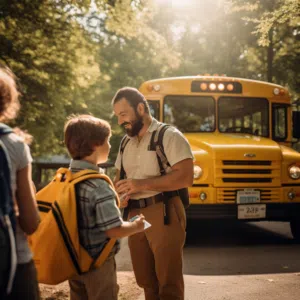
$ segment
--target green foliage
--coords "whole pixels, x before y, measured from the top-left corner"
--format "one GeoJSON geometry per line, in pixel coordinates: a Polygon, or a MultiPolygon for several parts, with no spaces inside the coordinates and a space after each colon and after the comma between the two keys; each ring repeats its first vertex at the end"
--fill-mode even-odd
{"type": "Polygon", "coordinates": [[[300,84],[299,66],[300,56],[300,43],[299,39],[300,31],[300,2],[297,0],[280,0],[276,1],[270,0],[263,1],[245,0],[230,0],[226,2],[230,8],[229,13],[234,14],[242,14],[240,18],[247,24],[253,24],[252,34],[257,37],[257,43],[260,47],[248,44],[247,54],[245,57],[247,66],[257,73],[261,79],[266,80],[287,86],[292,93],[295,100],[299,98],[300,84]]]}
{"type": "Polygon", "coordinates": [[[88,113],[111,121],[113,129],[111,161],[115,158],[122,132],[112,115],[111,100],[116,91],[123,86],[131,86],[138,87],[143,81],[154,78],[180,75],[184,76],[211,73],[226,74],[230,76],[272,81],[287,86],[295,99],[299,98],[300,91],[299,64],[300,59],[299,20],[300,4],[298,0],[221,0],[217,1],[203,0],[189,0],[187,5],[179,8],[171,6],[170,1],[118,0],[59,0],[5,0],[0,2],[0,64],[9,66],[17,76],[22,95],[21,101],[22,107],[18,119],[12,124],[28,130],[34,137],[32,148],[34,156],[64,153],[63,140],[63,126],[67,116],[76,113],[88,113]]]}
{"type": "Polygon", "coordinates": [[[243,19],[247,22],[253,22],[255,26],[254,34],[259,35],[258,44],[262,46],[269,46],[270,42],[270,36],[269,34],[272,28],[283,25],[287,25],[293,27],[299,26],[300,18],[300,2],[297,0],[280,0],[276,1],[272,0],[258,1],[253,1],[229,0],[228,2],[231,6],[232,12],[250,12],[250,16],[244,16],[243,19]]]}
{"type": "MultiPolygon", "coordinates": [[[[45,153],[50,154],[63,152],[63,126],[67,115],[74,113],[82,113],[91,112],[87,103],[94,101],[100,93],[98,85],[100,76],[99,66],[96,61],[98,57],[99,45],[95,42],[81,20],[90,9],[91,1],[74,1],[68,0],[62,1],[40,0],[12,0],[1,2],[0,27],[0,63],[9,66],[17,76],[22,94],[22,109],[18,118],[15,122],[20,128],[28,130],[35,138],[32,148],[35,156],[45,153]]],[[[122,26],[119,19],[123,1],[94,1],[95,5],[103,9],[109,19],[109,26],[118,31],[118,26],[122,26]]],[[[133,5],[134,9],[129,9],[123,17],[129,17],[133,14],[138,12],[138,7],[133,5]]],[[[127,26],[127,33],[129,33],[133,27],[127,26]]],[[[133,4],[138,1],[131,1],[133,4]]],[[[100,108],[101,103],[97,102],[100,108]]]]}

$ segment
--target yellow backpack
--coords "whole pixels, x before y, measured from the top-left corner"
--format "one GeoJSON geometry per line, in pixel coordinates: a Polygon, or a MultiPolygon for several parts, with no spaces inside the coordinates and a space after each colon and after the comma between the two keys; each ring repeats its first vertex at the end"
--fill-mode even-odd
{"type": "MultiPolygon", "coordinates": [[[[100,178],[105,180],[112,186],[114,186],[108,177],[93,170],[84,170],[73,174],[69,169],[63,168],[59,168],[53,180],[45,187],[37,193],[36,197],[41,218],[41,222],[36,232],[29,237],[29,243],[34,256],[34,260],[38,275],[38,281],[42,283],[55,285],[68,279],[77,274],[81,274],[88,271],[92,268],[99,267],[106,259],[115,243],[116,239],[110,239],[101,253],[98,258],[94,260],[80,244],[79,240],[77,220],[77,214],[75,188],[75,184],[87,179],[96,178],[100,178]]],[[[119,205],[119,199],[116,193],[117,204],[119,205]]]]}

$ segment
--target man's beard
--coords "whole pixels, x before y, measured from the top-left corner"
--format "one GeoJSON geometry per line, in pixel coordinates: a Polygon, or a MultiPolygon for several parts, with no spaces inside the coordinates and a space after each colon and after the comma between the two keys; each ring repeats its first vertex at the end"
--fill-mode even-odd
{"type": "Polygon", "coordinates": [[[125,122],[121,124],[121,125],[126,132],[128,136],[132,137],[137,136],[140,131],[143,127],[144,123],[143,122],[143,118],[140,116],[136,114],[136,119],[132,121],[128,122],[125,122]],[[127,125],[130,124],[131,126],[131,128],[125,128],[126,124],[127,125]]]}

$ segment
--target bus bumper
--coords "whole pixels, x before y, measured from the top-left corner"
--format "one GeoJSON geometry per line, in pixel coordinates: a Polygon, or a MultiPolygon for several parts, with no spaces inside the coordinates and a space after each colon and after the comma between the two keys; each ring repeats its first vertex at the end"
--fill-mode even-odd
{"type": "MultiPolygon", "coordinates": [[[[203,205],[191,204],[186,211],[187,219],[203,219],[225,219],[238,220],[238,204],[219,204],[209,205],[211,204],[203,205]]],[[[293,219],[300,219],[300,203],[267,203],[266,206],[266,215],[264,218],[260,218],[242,219],[242,221],[289,221],[293,219]]],[[[263,202],[259,204],[264,204],[263,202]]]]}

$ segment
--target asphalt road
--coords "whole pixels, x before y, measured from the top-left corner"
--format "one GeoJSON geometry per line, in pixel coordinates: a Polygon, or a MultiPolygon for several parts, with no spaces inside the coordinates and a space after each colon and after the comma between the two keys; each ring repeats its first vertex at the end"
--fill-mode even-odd
{"type": "MultiPolygon", "coordinates": [[[[284,299],[295,300],[300,300],[300,245],[292,239],[288,223],[270,222],[244,223],[207,221],[209,222],[195,222],[188,224],[186,245],[184,249],[184,270],[186,293],[186,300],[196,300],[200,299],[211,300],[280,300],[284,299]]],[[[132,271],[129,253],[126,240],[122,240],[122,252],[117,256],[118,270],[127,271],[132,271]]]]}

